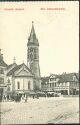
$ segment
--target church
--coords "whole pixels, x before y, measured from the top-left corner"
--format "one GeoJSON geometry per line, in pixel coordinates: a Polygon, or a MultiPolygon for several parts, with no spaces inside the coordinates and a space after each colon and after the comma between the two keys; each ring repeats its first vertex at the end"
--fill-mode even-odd
{"type": "Polygon", "coordinates": [[[41,88],[41,78],[40,74],[39,57],[39,43],[37,38],[36,35],[33,22],[32,21],[32,26],[29,38],[28,37],[27,50],[27,65],[24,63],[23,63],[19,65],[16,64],[15,57],[13,63],[13,64],[8,65],[4,62],[2,53],[1,52],[0,50],[0,71],[3,71],[1,72],[0,73],[0,80],[2,75],[4,76],[2,77],[4,82],[1,81],[0,84],[0,89],[4,89],[3,90],[4,95],[5,93],[7,94],[12,92],[21,93],[33,92],[37,90],[39,91],[41,88]],[[2,83],[2,88],[1,86],[2,83]]]}

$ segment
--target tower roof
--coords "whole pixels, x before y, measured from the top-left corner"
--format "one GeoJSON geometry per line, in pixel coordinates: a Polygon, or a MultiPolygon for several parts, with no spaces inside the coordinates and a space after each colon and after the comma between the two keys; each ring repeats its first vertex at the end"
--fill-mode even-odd
{"type": "Polygon", "coordinates": [[[32,26],[30,35],[28,39],[28,44],[26,45],[38,45],[39,46],[38,40],[36,36],[34,27],[33,20],[32,22],[32,26]]]}

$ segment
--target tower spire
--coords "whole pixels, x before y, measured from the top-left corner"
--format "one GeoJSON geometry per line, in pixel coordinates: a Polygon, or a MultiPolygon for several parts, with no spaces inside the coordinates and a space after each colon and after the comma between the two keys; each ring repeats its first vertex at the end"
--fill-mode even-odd
{"type": "Polygon", "coordinates": [[[36,38],[36,36],[34,26],[34,22],[32,20],[32,27],[30,35],[31,36],[33,37],[34,34],[36,38]]]}
{"type": "Polygon", "coordinates": [[[34,34],[35,34],[34,25],[34,21],[32,21],[32,26],[31,33],[34,34]]]}
{"type": "Polygon", "coordinates": [[[35,45],[35,44],[39,46],[38,39],[37,39],[34,27],[34,22],[32,20],[32,26],[29,38],[28,39],[28,44],[26,45],[33,45],[31,44],[35,45]]]}

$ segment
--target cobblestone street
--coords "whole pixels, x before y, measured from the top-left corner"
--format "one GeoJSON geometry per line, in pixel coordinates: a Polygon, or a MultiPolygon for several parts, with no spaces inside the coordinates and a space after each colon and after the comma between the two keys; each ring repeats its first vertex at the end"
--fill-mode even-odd
{"type": "Polygon", "coordinates": [[[44,123],[42,124],[53,123],[79,123],[79,98],[77,97],[71,98],[73,97],[58,97],[54,98],[56,97],[52,97],[50,98],[46,98],[32,99],[28,99],[28,102],[24,103],[26,102],[15,103],[17,102],[2,102],[1,105],[1,124],[32,124],[30,123],[35,124],[39,124],[37,123],[41,124],[44,123]]]}

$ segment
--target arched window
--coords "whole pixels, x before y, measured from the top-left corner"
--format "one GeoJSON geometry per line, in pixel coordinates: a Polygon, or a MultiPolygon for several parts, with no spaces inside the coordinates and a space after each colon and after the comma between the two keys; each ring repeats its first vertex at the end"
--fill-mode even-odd
{"type": "Polygon", "coordinates": [[[30,82],[29,80],[28,82],[28,90],[30,90],[31,89],[30,82]]]}
{"type": "Polygon", "coordinates": [[[17,89],[20,89],[20,82],[17,82],[17,89]]]}

